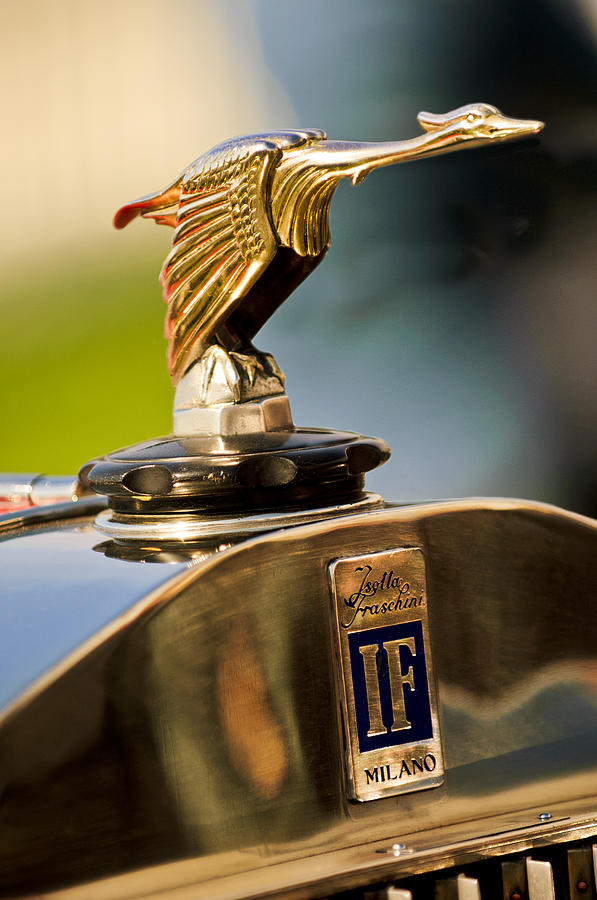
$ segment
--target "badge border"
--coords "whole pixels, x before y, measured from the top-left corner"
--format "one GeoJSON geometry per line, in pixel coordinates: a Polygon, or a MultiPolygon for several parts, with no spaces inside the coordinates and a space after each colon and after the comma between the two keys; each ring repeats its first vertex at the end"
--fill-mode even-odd
{"type": "MultiPolygon", "coordinates": [[[[433,663],[429,619],[425,555],[420,547],[393,547],[383,550],[332,559],[328,564],[327,569],[331,597],[333,625],[335,632],[334,650],[336,678],[339,693],[349,798],[358,802],[365,802],[424,790],[440,786],[445,781],[445,770],[437,701],[437,691],[433,663]],[[418,617],[422,626],[432,731],[432,737],[419,742],[407,743],[365,751],[360,751],[348,641],[349,630],[342,631],[339,610],[341,600],[337,591],[336,571],[340,564],[377,561],[385,557],[394,558],[405,554],[410,555],[421,575],[425,606],[418,617]],[[389,765],[411,755],[403,753],[406,748],[415,757],[432,753],[437,761],[433,772],[398,785],[391,781],[366,785],[357,777],[357,765],[363,766],[363,757],[374,767],[388,764],[387,756],[392,756],[389,765]]],[[[374,623],[365,628],[361,627],[352,630],[360,632],[382,627],[379,623],[374,623]]],[[[393,617],[389,624],[416,620],[393,617]]]]}

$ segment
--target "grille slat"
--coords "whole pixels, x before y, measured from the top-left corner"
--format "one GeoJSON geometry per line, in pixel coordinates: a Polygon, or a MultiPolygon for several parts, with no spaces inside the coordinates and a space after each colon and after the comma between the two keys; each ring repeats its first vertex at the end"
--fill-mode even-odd
{"type": "Polygon", "coordinates": [[[526,858],[527,884],[528,894],[529,900],[556,900],[555,895],[553,869],[551,863],[547,861],[526,858]]]}
{"type": "Polygon", "coordinates": [[[481,900],[481,894],[478,880],[461,873],[456,878],[443,879],[436,882],[434,894],[436,900],[481,900]]]}
{"type": "Polygon", "coordinates": [[[527,878],[526,867],[524,858],[518,859],[506,860],[501,863],[502,880],[502,900],[529,900],[527,885],[527,878]]]}

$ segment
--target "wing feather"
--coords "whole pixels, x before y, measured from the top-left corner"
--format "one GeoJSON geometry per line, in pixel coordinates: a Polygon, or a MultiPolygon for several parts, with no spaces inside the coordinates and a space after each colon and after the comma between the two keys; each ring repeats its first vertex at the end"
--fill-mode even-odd
{"type": "Polygon", "coordinates": [[[198,259],[196,255],[191,256],[187,263],[190,268],[181,275],[178,279],[169,281],[166,297],[169,307],[169,319],[184,316],[195,310],[200,303],[202,307],[207,305],[206,298],[202,298],[201,293],[212,281],[220,266],[222,261],[237,257],[234,238],[218,244],[198,259]]]}
{"type": "Polygon", "coordinates": [[[290,247],[300,256],[317,255],[326,249],[330,242],[329,209],[332,195],[345,174],[342,170],[313,163],[308,146],[290,151],[283,159],[274,174],[272,188],[272,219],[282,245],[290,247]]]}
{"type": "Polygon", "coordinates": [[[194,361],[200,358],[246,294],[261,277],[276,254],[281,239],[271,223],[270,202],[271,175],[285,150],[325,138],[325,133],[314,129],[247,136],[224,143],[198,158],[167,191],[151,196],[126,207],[117,214],[118,224],[124,224],[137,214],[158,216],[175,227],[172,248],[162,268],[161,276],[164,298],[167,302],[166,335],[170,339],[169,358],[170,372],[175,384],[194,361]],[[165,203],[178,202],[175,222],[171,216],[164,217],[165,203]]]}
{"type": "Polygon", "coordinates": [[[204,209],[194,215],[184,220],[177,225],[174,236],[174,241],[177,244],[191,233],[197,234],[204,227],[211,228],[215,227],[225,218],[227,222],[231,219],[228,204],[219,204],[208,209],[204,209]]]}
{"type": "Polygon", "coordinates": [[[204,304],[203,315],[188,315],[175,321],[168,318],[166,322],[166,336],[169,340],[168,362],[171,373],[180,369],[185,372],[191,362],[198,358],[197,347],[208,343],[211,332],[207,325],[210,314],[217,313],[218,304],[232,293],[232,287],[242,283],[246,265],[243,261],[235,263],[230,255],[215,268],[202,287],[204,292],[210,299],[204,304]]]}
{"type": "Polygon", "coordinates": [[[276,145],[262,141],[257,145],[240,148],[234,145],[199,159],[184,175],[172,248],[162,270],[161,278],[165,300],[168,304],[166,334],[170,338],[169,365],[175,383],[194,360],[201,356],[237,303],[268,266],[276,252],[278,242],[267,215],[265,199],[265,185],[272,165],[279,155],[276,145]]]}
{"type": "Polygon", "coordinates": [[[188,234],[169,255],[164,264],[161,275],[161,279],[169,284],[179,279],[192,265],[198,254],[207,255],[218,245],[234,236],[234,228],[227,218],[209,230],[199,228],[188,234]]]}
{"type": "Polygon", "coordinates": [[[200,221],[208,219],[213,215],[213,211],[217,209],[224,209],[228,207],[228,198],[227,191],[207,192],[194,199],[189,199],[189,195],[182,193],[181,200],[185,205],[179,208],[177,216],[177,230],[183,228],[184,224],[189,218],[197,216],[200,221]]]}

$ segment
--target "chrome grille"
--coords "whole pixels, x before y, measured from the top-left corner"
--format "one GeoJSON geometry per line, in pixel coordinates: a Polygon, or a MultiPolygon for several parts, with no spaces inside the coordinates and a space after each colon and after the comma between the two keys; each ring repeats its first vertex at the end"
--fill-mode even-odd
{"type": "Polygon", "coordinates": [[[436,900],[597,900],[595,885],[597,866],[597,843],[584,842],[565,845],[555,845],[531,850],[523,855],[489,859],[461,867],[415,876],[393,883],[337,895],[333,900],[436,900]]]}

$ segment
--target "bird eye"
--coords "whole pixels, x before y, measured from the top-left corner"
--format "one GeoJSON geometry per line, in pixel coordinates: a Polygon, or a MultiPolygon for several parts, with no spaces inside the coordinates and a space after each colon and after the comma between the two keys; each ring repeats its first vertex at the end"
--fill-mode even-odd
{"type": "Polygon", "coordinates": [[[474,122],[479,118],[478,114],[477,114],[470,112],[472,113],[467,114],[466,118],[469,123],[473,123],[474,122]]]}

